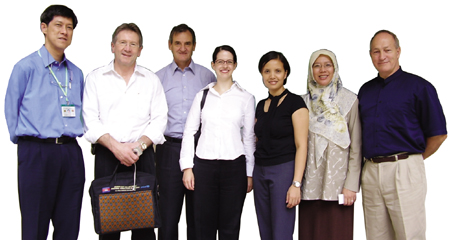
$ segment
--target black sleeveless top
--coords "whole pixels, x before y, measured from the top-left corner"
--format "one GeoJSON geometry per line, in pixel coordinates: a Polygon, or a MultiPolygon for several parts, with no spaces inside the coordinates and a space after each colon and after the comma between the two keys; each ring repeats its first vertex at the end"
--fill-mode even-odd
{"type": "Polygon", "coordinates": [[[295,160],[296,149],[294,137],[294,132],[292,120],[292,114],[300,108],[307,108],[306,105],[301,96],[291,93],[287,90],[287,95],[279,106],[274,109],[273,115],[269,118],[269,112],[264,112],[264,105],[267,98],[260,101],[256,108],[255,116],[257,121],[254,127],[255,134],[258,140],[256,144],[256,150],[254,154],[256,165],[268,166],[275,165],[295,160]],[[266,135],[268,128],[270,132],[270,137],[267,139],[266,135]],[[265,144],[263,143],[268,140],[270,144],[265,144]]]}

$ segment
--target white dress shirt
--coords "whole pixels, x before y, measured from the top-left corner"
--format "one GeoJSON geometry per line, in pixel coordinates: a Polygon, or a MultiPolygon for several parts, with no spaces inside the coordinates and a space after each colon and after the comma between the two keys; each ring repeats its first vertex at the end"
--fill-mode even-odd
{"type": "Polygon", "coordinates": [[[151,71],[136,64],[134,72],[127,85],[125,81],[114,69],[114,59],[110,64],[97,69],[93,71],[86,77],[83,100],[83,113],[85,133],[85,137],[89,142],[94,143],[103,135],[109,133],[113,138],[119,142],[134,142],[144,135],[151,139],[154,144],[160,144],[164,143],[165,139],[163,134],[165,130],[167,122],[167,112],[168,110],[163,88],[158,77],[151,71]]]}
{"type": "Polygon", "coordinates": [[[247,176],[251,177],[253,172],[254,162],[255,140],[254,128],[255,114],[255,101],[254,96],[246,91],[235,81],[229,90],[220,95],[213,87],[216,83],[214,81],[203,89],[210,88],[203,108],[200,112],[200,104],[203,94],[203,90],[197,93],[195,97],[187,119],[183,136],[182,145],[180,156],[180,167],[182,171],[187,168],[193,168],[193,160],[195,153],[200,159],[213,160],[233,160],[245,154],[247,167],[247,176]],[[202,125],[201,133],[197,147],[197,152],[194,151],[194,135],[197,131],[200,123],[200,117],[202,125]]]}

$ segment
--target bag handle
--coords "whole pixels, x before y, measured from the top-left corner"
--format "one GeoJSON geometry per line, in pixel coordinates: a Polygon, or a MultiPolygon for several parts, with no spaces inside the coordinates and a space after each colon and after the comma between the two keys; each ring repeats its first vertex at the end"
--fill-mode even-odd
{"type": "Polygon", "coordinates": [[[136,191],[136,168],[137,168],[135,163],[133,164],[134,166],[134,178],[133,191],[136,191]]]}
{"type": "MultiPolygon", "coordinates": [[[[136,176],[137,168],[135,163],[133,163],[134,167],[134,176],[133,187],[132,191],[136,191],[136,176]]],[[[117,164],[114,171],[110,181],[109,183],[110,185],[114,178],[114,182],[116,182],[116,175],[118,168],[118,167],[120,163],[117,163],[117,164]]]]}

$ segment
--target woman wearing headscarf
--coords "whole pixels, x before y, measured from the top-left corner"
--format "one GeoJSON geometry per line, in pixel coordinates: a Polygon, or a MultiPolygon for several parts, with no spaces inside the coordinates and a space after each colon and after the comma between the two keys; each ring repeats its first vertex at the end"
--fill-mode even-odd
{"type": "Polygon", "coordinates": [[[356,194],[359,190],[362,157],[361,152],[361,130],[358,109],[358,100],[355,94],[343,87],[339,74],[337,61],[334,53],[328,50],[322,49],[312,53],[309,63],[307,88],[309,93],[302,96],[309,110],[309,130],[307,162],[302,184],[302,199],[299,209],[299,239],[318,240],[324,239],[329,240],[337,239],[342,240],[353,239],[353,221],[354,203],[356,199],[356,194]]]}
{"type": "Polygon", "coordinates": [[[258,65],[264,85],[268,88],[269,96],[259,102],[256,108],[256,123],[254,129],[257,139],[255,155],[255,165],[253,174],[254,188],[254,198],[261,240],[292,240],[295,224],[296,206],[300,203],[301,197],[300,184],[306,164],[308,129],[308,110],[301,96],[292,93],[284,87],[290,72],[290,66],[284,55],[279,52],[271,51],[262,56],[258,65]]]}

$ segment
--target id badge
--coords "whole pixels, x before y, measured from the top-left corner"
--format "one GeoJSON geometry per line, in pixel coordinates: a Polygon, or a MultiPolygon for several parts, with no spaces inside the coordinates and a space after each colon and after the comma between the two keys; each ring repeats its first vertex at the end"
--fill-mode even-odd
{"type": "Polygon", "coordinates": [[[65,117],[76,117],[75,108],[75,106],[73,105],[61,105],[62,111],[62,116],[65,117]]]}

